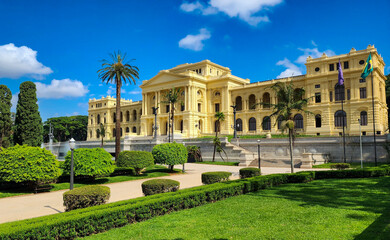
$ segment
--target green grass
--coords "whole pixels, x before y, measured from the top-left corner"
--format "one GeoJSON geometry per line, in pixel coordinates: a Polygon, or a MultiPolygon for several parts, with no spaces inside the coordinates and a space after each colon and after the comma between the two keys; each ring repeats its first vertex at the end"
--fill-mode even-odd
{"type": "MultiPolygon", "coordinates": [[[[104,184],[121,182],[142,179],[166,176],[170,175],[170,170],[163,166],[156,165],[146,168],[142,175],[138,176],[119,176],[107,177],[97,178],[93,181],[76,181],[74,185],[75,188],[84,186],[89,185],[104,184]]],[[[22,188],[14,189],[0,190],[0,198],[29,194],[33,193],[33,191],[28,189],[22,188]]],[[[60,190],[69,189],[69,182],[59,183],[51,184],[52,188],[47,191],[56,191],[60,190]]],[[[180,172],[180,170],[174,169],[174,173],[180,172]]]]}
{"type": "MultiPolygon", "coordinates": [[[[326,164],[314,165],[313,166],[312,168],[330,168],[330,165],[333,163],[324,163],[326,164]]],[[[351,166],[351,168],[361,168],[361,163],[359,162],[352,162],[354,163],[349,163],[351,166]]],[[[363,162],[363,166],[364,168],[367,167],[375,167],[375,163],[371,162],[363,162]]],[[[385,164],[390,164],[388,163],[378,163],[378,166],[385,164]]]]}
{"type": "Polygon", "coordinates": [[[324,239],[354,239],[358,240],[377,239],[389,239],[390,233],[390,176],[381,178],[320,180],[305,184],[290,184],[232,198],[195,208],[172,213],[168,215],[158,217],[142,222],[111,230],[107,232],[87,237],[86,239],[205,239],[324,239]]]}
{"type": "Polygon", "coordinates": [[[208,161],[205,161],[201,162],[195,162],[193,163],[200,164],[204,164],[219,165],[235,166],[238,166],[239,164],[239,162],[216,162],[208,161]]]}

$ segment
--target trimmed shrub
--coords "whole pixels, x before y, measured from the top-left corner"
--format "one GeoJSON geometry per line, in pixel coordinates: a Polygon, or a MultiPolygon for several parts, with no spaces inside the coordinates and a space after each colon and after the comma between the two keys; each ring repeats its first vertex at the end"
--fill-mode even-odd
{"type": "Polygon", "coordinates": [[[179,190],[180,182],[169,179],[152,179],[154,180],[149,180],[142,183],[142,190],[145,196],[168,192],[175,192],[179,190]]]}
{"type": "Polygon", "coordinates": [[[110,188],[106,186],[97,186],[91,185],[93,186],[87,186],[78,188],[65,192],[63,195],[64,206],[66,207],[66,211],[94,206],[104,204],[109,199],[110,195],[110,188]]]}
{"type": "Polygon", "coordinates": [[[346,169],[351,167],[349,163],[332,163],[331,165],[330,163],[330,168],[333,169],[341,170],[346,169]]]}
{"type": "Polygon", "coordinates": [[[147,167],[153,165],[154,163],[153,155],[149,152],[143,151],[121,151],[119,155],[116,164],[119,167],[129,167],[134,168],[135,171],[137,175],[140,175],[142,170],[147,167]]]}
{"type": "Polygon", "coordinates": [[[23,183],[32,186],[30,187],[35,187],[39,185],[48,183],[53,181],[61,175],[60,170],[58,166],[58,162],[55,157],[50,151],[37,147],[32,147],[25,145],[21,146],[17,145],[6,149],[1,149],[0,154],[0,181],[5,182],[23,183]]]}
{"type": "MultiPolygon", "coordinates": [[[[74,173],[76,177],[83,178],[87,177],[88,178],[93,178],[103,176],[109,176],[114,171],[115,167],[112,163],[111,159],[112,157],[110,153],[101,148],[96,148],[90,149],[84,148],[74,149],[74,173]]],[[[71,151],[69,151],[65,158],[64,169],[64,175],[70,175],[71,151]]]]}
{"type": "Polygon", "coordinates": [[[195,145],[189,145],[186,147],[188,152],[188,157],[187,162],[202,162],[203,160],[201,154],[200,147],[199,147],[195,145]]]}
{"type": "Polygon", "coordinates": [[[241,179],[253,177],[261,175],[261,173],[260,169],[256,168],[252,168],[248,167],[250,168],[241,168],[239,171],[240,177],[241,179]]]}
{"type": "Polygon", "coordinates": [[[188,155],[186,147],[184,145],[174,142],[172,143],[167,143],[161,144],[154,146],[152,152],[155,162],[158,163],[168,165],[171,170],[173,170],[174,165],[181,164],[183,164],[187,162],[187,157],[188,155]]]}
{"type": "Polygon", "coordinates": [[[109,175],[112,176],[117,176],[132,175],[136,175],[135,169],[130,167],[117,167],[113,170],[115,171],[109,175]]]}
{"type": "Polygon", "coordinates": [[[230,176],[233,174],[230,172],[218,171],[220,172],[208,172],[202,173],[201,177],[203,185],[204,184],[211,184],[224,181],[228,181],[230,176]]]}

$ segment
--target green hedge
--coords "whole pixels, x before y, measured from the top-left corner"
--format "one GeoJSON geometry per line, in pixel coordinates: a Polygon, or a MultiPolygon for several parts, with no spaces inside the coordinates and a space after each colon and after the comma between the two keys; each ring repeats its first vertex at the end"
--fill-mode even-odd
{"type": "Polygon", "coordinates": [[[287,174],[276,174],[256,177],[207,185],[166,193],[112,203],[83,209],[79,209],[68,212],[2,224],[0,226],[0,239],[71,239],[85,236],[105,231],[114,228],[123,226],[127,224],[142,221],[174,211],[191,208],[224,199],[233,196],[256,191],[266,188],[292,182],[307,182],[313,179],[326,178],[366,176],[374,176],[389,175],[390,171],[390,166],[383,166],[369,169],[330,171],[326,175],[324,171],[287,174]],[[342,176],[339,174],[345,172],[342,176]]]}
{"type": "Polygon", "coordinates": [[[95,186],[87,186],[78,188],[68,191],[63,194],[63,199],[66,212],[67,211],[99,205],[106,203],[110,196],[110,188],[106,186],[95,186]]]}
{"type": "Polygon", "coordinates": [[[132,175],[136,175],[135,169],[130,167],[117,167],[113,170],[115,171],[109,175],[111,176],[115,176],[132,175]]]}
{"type": "Polygon", "coordinates": [[[137,175],[140,175],[142,170],[147,167],[153,165],[154,163],[153,155],[149,152],[143,151],[121,151],[119,155],[116,164],[119,167],[131,167],[135,169],[137,175]]]}
{"type": "Polygon", "coordinates": [[[179,144],[179,143],[174,142],[172,143],[167,143],[161,144],[154,146],[152,152],[155,162],[158,163],[162,164],[169,165],[170,169],[173,170],[174,165],[181,164],[183,164],[187,162],[188,153],[186,148],[183,144],[179,144]]]}
{"type": "Polygon", "coordinates": [[[330,166],[331,169],[343,170],[351,167],[352,166],[348,163],[331,163],[330,166]]]}
{"type": "Polygon", "coordinates": [[[154,180],[149,180],[142,183],[142,190],[145,196],[168,192],[174,192],[179,190],[180,183],[177,181],[169,179],[152,179],[154,180]]]}
{"type": "Polygon", "coordinates": [[[261,172],[259,168],[254,168],[248,167],[250,168],[242,168],[239,170],[240,178],[242,179],[246,178],[253,177],[261,175],[261,172]]]}
{"type": "Polygon", "coordinates": [[[218,171],[216,172],[208,172],[202,173],[201,178],[203,184],[211,184],[224,181],[228,181],[230,176],[233,174],[230,172],[218,171]]]}

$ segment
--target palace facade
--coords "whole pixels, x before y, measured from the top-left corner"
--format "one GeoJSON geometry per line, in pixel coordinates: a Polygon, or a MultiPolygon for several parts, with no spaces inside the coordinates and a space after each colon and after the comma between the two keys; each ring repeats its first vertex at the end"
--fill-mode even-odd
{"type": "MultiPolygon", "coordinates": [[[[295,88],[305,88],[305,97],[311,98],[306,109],[314,114],[298,113],[294,114],[295,125],[299,134],[314,135],[339,135],[343,132],[342,125],[345,117],[345,135],[359,135],[359,118],[361,122],[361,130],[363,135],[373,135],[373,116],[372,97],[374,97],[375,123],[377,134],[384,134],[388,128],[388,120],[385,90],[384,60],[373,46],[369,45],[366,49],[357,51],[353,47],[349,53],[330,57],[324,53],[320,58],[313,59],[309,56],[306,62],[306,74],[289,78],[276,79],[251,83],[249,79],[245,79],[232,75],[230,69],[206,60],[196,63],[179,65],[171,69],[161,71],[151,79],[143,81],[141,86],[142,92],[142,101],[121,100],[121,118],[122,136],[153,136],[155,116],[153,112],[153,107],[159,107],[157,111],[157,135],[167,135],[168,129],[169,105],[164,102],[164,96],[171,88],[181,88],[180,100],[175,106],[175,116],[174,120],[175,134],[180,135],[184,138],[191,138],[213,134],[215,130],[215,113],[219,111],[225,113],[225,120],[221,125],[221,134],[233,134],[233,112],[232,105],[236,105],[236,120],[238,135],[277,134],[281,134],[280,121],[270,116],[273,110],[258,103],[276,103],[277,99],[274,92],[269,87],[278,82],[293,82],[295,88]],[[360,76],[370,52],[374,67],[373,76],[374,96],[372,96],[371,76],[362,80],[360,76]],[[345,80],[343,88],[338,87],[338,66],[339,58],[341,63],[345,80]],[[340,105],[343,98],[343,104],[344,114],[340,105]]],[[[97,131],[100,123],[104,123],[107,129],[106,139],[112,139],[115,135],[115,98],[108,96],[101,99],[89,99],[89,110],[88,140],[95,141],[99,139],[97,131]]]]}

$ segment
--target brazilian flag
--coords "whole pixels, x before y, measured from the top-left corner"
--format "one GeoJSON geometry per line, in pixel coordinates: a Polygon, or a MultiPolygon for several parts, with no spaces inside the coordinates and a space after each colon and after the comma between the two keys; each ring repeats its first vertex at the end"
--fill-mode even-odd
{"type": "Polygon", "coordinates": [[[372,63],[371,52],[367,60],[363,71],[361,75],[361,76],[364,80],[373,70],[373,65],[372,63]]]}

